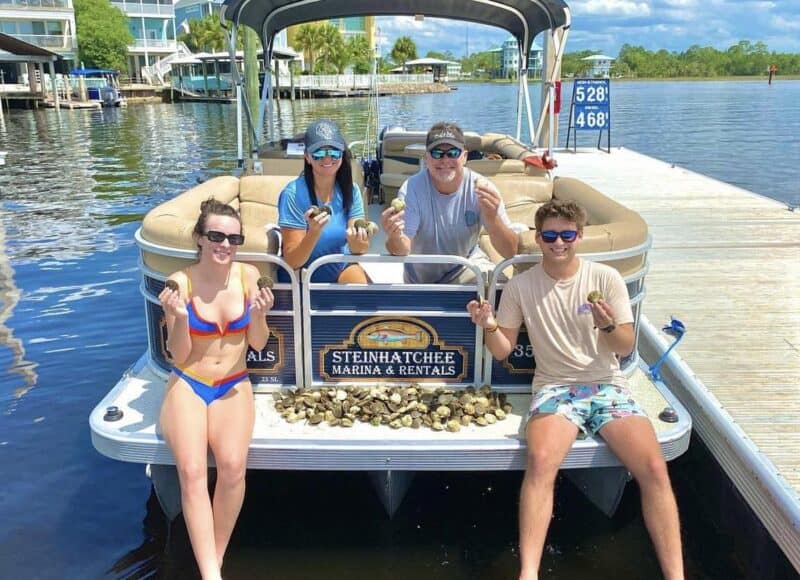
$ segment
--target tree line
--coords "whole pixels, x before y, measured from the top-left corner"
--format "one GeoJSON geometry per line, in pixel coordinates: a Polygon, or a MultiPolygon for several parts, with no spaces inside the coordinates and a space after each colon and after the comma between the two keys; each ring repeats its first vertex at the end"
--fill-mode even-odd
{"type": "MultiPolygon", "coordinates": [[[[800,54],[770,52],[766,44],[760,41],[754,43],[744,40],[724,50],[694,45],[682,52],[670,52],[666,50],[651,51],[639,46],[624,44],[611,68],[611,76],[650,78],[664,78],[687,77],[707,78],[733,76],[767,75],[769,65],[776,65],[779,74],[792,75],[800,74],[800,54]]],[[[579,76],[587,73],[591,66],[580,59],[597,54],[597,50],[566,53],[562,63],[562,74],[579,76]]]]}

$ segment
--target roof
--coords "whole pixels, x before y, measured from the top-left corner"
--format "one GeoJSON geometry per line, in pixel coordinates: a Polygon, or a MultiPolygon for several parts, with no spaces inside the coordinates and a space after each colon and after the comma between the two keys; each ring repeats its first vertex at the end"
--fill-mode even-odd
{"type": "MultiPolygon", "coordinates": [[[[189,57],[205,61],[228,61],[230,58],[230,53],[227,51],[221,51],[219,52],[202,52],[194,53],[189,57]]],[[[289,60],[299,58],[300,54],[290,49],[280,48],[275,48],[273,51],[273,58],[284,60],[289,60]]],[[[239,49],[236,53],[236,59],[240,60],[244,58],[244,51],[239,49]]],[[[260,48],[256,53],[260,56],[263,52],[260,48]]]]}
{"type": "Polygon", "coordinates": [[[451,64],[460,65],[461,63],[454,61],[444,60],[433,58],[420,58],[418,59],[406,61],[405,65],[449,65],[451,64]]]}
{"type": "Polygon", "coordinates": [[[537,34],[543,31],[571,25],[571,16],[567,4],[562,0],[453,0],[394,0],[390,2],[377,2],[373,0],[224,0],[222,18],[249,26],[257,32],[266,46],[271,46],[273,38],[277,32],[291,25],[340,17],[355,16],[377,16],[420,15],[466,21],[496,26],[508,31],[527,49],[537,34]]]}
{"type": "Polygon", "coordinates": [[[600,54],[598,55],[592,55],[581,59],[581,60],[586,61],[598,61],[605,60],[612,61],[616,59],[613,57],[608,56],[600,54]]]}
{"type": "MultiPolygon", "coordinates": [[[[0,32],[0,50],[18,57],[38,57],[30,60],[44,60],[49,61],[62,58],[59,54],[9,35],[0,32]]],[[[3,56],[0,52],[0,60],[3,60],[3,56]]],[[[14,58],[15,61],[20,59],[14,58]]]]}
{"type": "MultiPolygon", "coordinates": [[[[543,50],[541,46],[537,43],[534,41],[531,48],[531,52],[540,52],[543,50]]],[[[504,45],[510,41],[513,42],[517,41],[516,40],[513,36],[508,38],[503,42],[503,46],[504,45]]],[[[495,50],[502,50],[502,44],[501,47],[497,49],[492,49],[495,50]]]]}

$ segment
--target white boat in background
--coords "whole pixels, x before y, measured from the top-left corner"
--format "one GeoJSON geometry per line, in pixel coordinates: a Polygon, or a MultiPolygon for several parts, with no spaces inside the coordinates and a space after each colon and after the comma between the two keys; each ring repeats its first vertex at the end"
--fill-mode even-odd
{"type": "Polygon", "coordinates": [[[108,69],[81,69],[70,70],[71,88],[79,94],[85,89],[88,102],[97,103],[104,107],[119,107],[128,105],[119,87],[119,72],[108,69]]]}
{"type": "Polygon", "coordinates": [[[6,151],[0,151],[0,166],[5,165],[6,161],[6,157],[7,153],[6,151]]]}
{"type": "MultiPolygon", "coordinates": [[[[291,24],[344,16],[377,15],[420,15],[466,20],[502,27],[515,37],[521,50],[516,135],[467,133],[467,147],[475,157],[467,164],[492,180],[503,194],[510,216],[522,233],[517,257],[503,261],[483,236],[482,246],[498,262],[492,272],[483,273],[463,258],[448,256],[385,256],[381,236],[374,237],[370,255],[323,257],[296,273],[278,255],[278,239],[264,225],[277,223],[277,199],[282,187],[299,173],[303,161],[274,130],[272,83],[264,83],[258,116],[247,128],[257,145],[245,159],[241,126],[238,131],[240,176],[218,177],[181,194],[148,212],[137,235],[149,347],[90,414],[93,445],[102,453],[115,459],[146,464],[165,513],[173,518],[180,510],[173,458],[157,430],[156,421],[170,362],[166,349],[163,316],[157,297],[168,275],[193,261],[196,252],[190,234],[200,202],[211,194],[240,208],[247,242],[237,255],[271,275],[279,268],[287,272],[291,282],[274,284],[276,303],[269,316],[271,335],[265,350],[248,355],[256,402],[256,422],[248,460],[250,469],[369,471],[389,514],[397,509],[414,472],[520,470],[525,468],[524,418],[528,409],[535,357],[524,333],[509,359],[493,362],[484,347],[482,330],[472,325],[464,305],[477,295],[497,303],[504,286],[503,277],[538,261],[531,220],[536,207],[550,198],[578,199],[590,215],[582,246],[583,258],[606,262],[619,269],[627,283],[638,337],[651,240],[641,216],[578,180],[551,176],[543,150],[520,142],[523,117],[527,117],[528,133],[552,154],[553,84],[571,20],[569,8],[561,0],[408,0],[401,3],[377,3],[369,0],[225,1],[222,18],[231,21],[230,51],[237,47],[237,25],[244,24],[258,31],[264,47],[264,65],[270,70],[274,34],[291,24]],[[306,422],[287,423],[275,407],[276,395],[300,389],[361,388],[378,384],[466,390],[488,384],[514,407],[507,419],[484,427],[472,424],[456,432],[377,426],[357,421],[349,428],[306,422]],[[408,261],[459,263],[476,270],[480,282],[464,285],[403,285],[402,263],[408,261]],[[538,33],[546,33],[553,49],[543,77],[547,82],[540,116],[534,128],[527,76],[528,50],[538,33]],[[324,263],[358,260],[375,280],[370,286],[311,283],[311,274],[324,263]],[[413,338],[379,343],[371,338],[377,329],[389,328],[413,338]],[[263,144],[261,131],[266,116],[271,131],[263,144]]],[[[691,429],[690,415],[635,352],[621,362],[636,397],[649,413],[666,459],[671,460],[687,450],[691,429]]],[[[600,508],[612,514],[630,477],[601,439],[578,439],[562,466],[600,508]]],[[[394,128],[376,134],[380,171],[364,176],[361,163],[353,164],[358,181],[382,190],[368,210],[374,219],[406,177],[418,169],[426,131],[394,128]]],[[[235,78],[239,106],[244,102],[241,79],[235,78]]]]}

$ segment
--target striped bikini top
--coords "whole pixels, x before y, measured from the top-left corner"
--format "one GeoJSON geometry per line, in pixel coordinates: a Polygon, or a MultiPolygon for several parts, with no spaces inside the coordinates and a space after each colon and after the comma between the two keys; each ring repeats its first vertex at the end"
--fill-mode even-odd
{"type": "Polygon", "coordinates": [[[243,312],[239,317],[226,323],[224,329],[221,329],[219,324],[205,319],[198,313],[193,303],[193,298],[191,288],[191,280],[189,276],[188,270],[184,271],[187,281],[187,291],[189,298],[187,305],[189,331],[190,335],[203,336],[224,336],[228,334],[245,333],[249,326],[250,320],[250,304],[245,290],[244,275],[244,268],[239,264],[240,275],[240,282],[244,291],[243,304],[243,312]]]}

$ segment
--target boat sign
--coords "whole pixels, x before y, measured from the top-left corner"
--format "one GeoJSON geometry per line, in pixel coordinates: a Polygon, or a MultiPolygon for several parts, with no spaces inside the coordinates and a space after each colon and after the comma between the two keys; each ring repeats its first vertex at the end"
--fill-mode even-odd
{"type": "Polygon", "coordinates": [[[350,379],[389,380],[395,379],[415,381],[435,380],[442,382],[464,382],[467,377],[468,350],[463,346],[453,346],[440,339],[434,326],[422,318],[410,317],[382,317],[378,316],[358,322],[351,327],[346,321],[342,327],[349,336],[341,343],[324,345],[320,352],[321,365],[320,374],[325,381],[338,381],[350,379]]]}
{"type": "Polygon", "coordinates": [[[610,86],[609,79],[575,79],[573,89],[573,125],[576,130],[597,130],[610,129],[611,124],[610,105],[610,86]]]}

